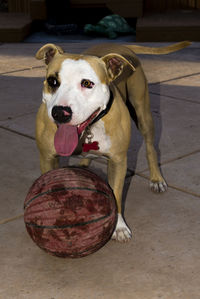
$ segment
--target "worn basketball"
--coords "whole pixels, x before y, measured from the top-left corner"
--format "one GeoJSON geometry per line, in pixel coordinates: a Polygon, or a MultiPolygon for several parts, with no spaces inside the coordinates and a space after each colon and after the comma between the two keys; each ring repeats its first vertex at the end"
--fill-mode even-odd
{"type": "Polygon", "coordinates": [[[24,205],[24,219],[27,231],[32,239],[40,248],[53,255],[60,257],[69,257],[74,258],[87,256],[101,248],[111,237],[115,227],[117,218],[117,211],[115,199],[111,188],[98,176],[92,172],[82,168],[70,167],[49,171],[38,178],[31,187],[26,197],[24,205]]]}

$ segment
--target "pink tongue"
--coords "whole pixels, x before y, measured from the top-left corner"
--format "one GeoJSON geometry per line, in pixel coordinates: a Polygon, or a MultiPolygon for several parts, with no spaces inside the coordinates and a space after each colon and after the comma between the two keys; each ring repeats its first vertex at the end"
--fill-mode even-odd
{"type": "Polygon", "coordinates": [[[69,156],[73,153],[76,148],[78,144],[78,133],[77,128],[76,126],[72,126],[65,124],[60,124],[58,128],[54,138],[54,144],[57,154],[61,155],[62,156],[69,156]]]}

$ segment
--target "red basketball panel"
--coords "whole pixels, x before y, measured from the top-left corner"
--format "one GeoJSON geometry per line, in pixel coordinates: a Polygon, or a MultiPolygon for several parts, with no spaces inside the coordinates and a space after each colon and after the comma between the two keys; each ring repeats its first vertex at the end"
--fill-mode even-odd
{"type": "Polygon", "coordinates": [[[112,191],[108,185],[96,175],[87,170],[79,168],[68,168],[51,171],[38,178],[31,188],[25,200],[25,213],[24,218],[28,232],[37,245],[48,252],[58,256],[78,257],[87,255],[95,251],[104,245],[110,238],[116,223],[117,213],[115,200],[112,191]]]}

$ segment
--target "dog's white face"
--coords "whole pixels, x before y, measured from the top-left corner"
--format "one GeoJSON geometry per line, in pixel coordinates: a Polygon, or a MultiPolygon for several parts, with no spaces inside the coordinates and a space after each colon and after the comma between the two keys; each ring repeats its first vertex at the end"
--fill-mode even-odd
{"type": "Polygon", "coordinates": [[[109,88],[107,84],[101,80],[89,62],[83,59],[74,60],[76,59],[65,58],[60,66],[59,70],[54,73],[53,69],[49,72],[47,72],[47,78],[45,82],[46,86],[43,93],[43,100],[47,106],[49,118],[55,120],[52,115],[52,111],[54,107],[67,107],[66,116],[70,113],[71,115],[68,124],[73,126],[77,126],[87,120],[95,111],[99,112],[105,108],[109,100],[110,93],[109,92],[109,88]]]}
{"type": "MultiPolygon", "coordinates": [[[[40,49],[36,54],[37,59],[44,59],[47,66],[47,70],[46,79],[44,83],[43,100],[46,104],[49,118],[58,126],[54,138],[54,146],[58,155],[63,156],[69,156],[73,154],[77,148],[80,138],[85,132],[89,136],[85,130],[91,125],[102,110],[106,109],[111,94],[109,88],[110,83],[118,77],[122,72],[125,65],[131,64],[121,55],[113,53],[100,57],[89,55],[84,55],[64,53],[62,49],[52,44],[47,44],[40,49]]],[[[95,145],[95,150],[99,150],[103,152],[108,152],[108,150],[102,149],[102,145],[98,146],[95,145]]],[[[103,131],[105,137],[105,128],[101,126],[101,131],[103,131]]]]}

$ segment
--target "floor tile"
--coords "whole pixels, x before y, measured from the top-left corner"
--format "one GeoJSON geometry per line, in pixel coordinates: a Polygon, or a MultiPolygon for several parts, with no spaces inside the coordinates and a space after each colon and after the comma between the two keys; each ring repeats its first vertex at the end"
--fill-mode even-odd
{"type": "MultiPolygon", "coordinates": [[[[156,145],[162,165],[162,172],[171,186],[165,194],[153,194],[149,189],[148,180],[133,174],[133,170],[141,171],[147,168],[144,143],[134,124],[128,156],[128,170],[123,193],[123,204],[126,220],[133,233],[133,238],[127,245],[109,241],[102,249],[87,257],[80,259],[63,259],[48,255],[35,245],[26,232],[23,218],[0,224],[0,241],[1,263],[0,279],[1,283],[0,298],[7,299],[59,299],[63,298],[72,299],[98,298],[107,299],[160,299],[199,299],[200,290],[199,281],[200,263],[199,240],[199,218],[200,200],[191,193],[200,194],[199,183],[199,173],[200,143],[199,138],[200,114],[198,88],[200,43],[195,43],[186,49],[167,55],[139,55],[150,83],[171,80],[151,87],[151,106],[155,123],[156,145]]],[[[23,213],[23,203],[28,190],[34,181],[40,174],[38,152],[33,138],[35,115],[41,102],[42,86],[46,68],[38,68],[17,72],[15,70],[42,65],[41,61],[35,60],[34,54],[43,44],[2,44],[0,48],[0,72],[14,72],[1,77],[0,132],[1,146],[0,171],[1,179],[0,198],[1,202],[0,221],[23,213]],[[20,134],[30,135],[29,139],[20,134]]],[[[106,180],[106,160],[99,159],[92,162],[90,169],[106,180]]],[[[61,45],[66,51],[79,53],[87,47],[88,43],[68,43],[61,45]]],[[[142,45],[162,46],[162,43],[142,43],[142,45]]],[[[79,159],[75,157],[70,159],[70,165],[77,163],[79,159]]],[[[67,165],[66,159],[61,159],[61,165],[67,165]]]]}
{"type": "Polygon", "coordinates": [[[25,68],[35,66],[40,66],[41,62],[34,58],[36,52],[41,46],[41,44],[21,44],[16,43],[14,44],[4,44],[0,46],[0,74],[3,73],[7,72],[14,71],[25,68]]]}
{"type": "Polygon", "coordinates": [[[200,177],[200,173],[199,168],[197,165],[200,160],[200,150],[199,153],[196,153],[187,157],[182,158],[177,160],[162,166],[162,172],[168,184],[187,191],[198,195],[200,198],[200,183],[199,185],[200,177]]]}
{"type": "Polygon", "coordinates": [[[194,74],[199,74],[199,69],[200,63],[198,58],[200,54],[200,47],[194,47],[190,46],[186,48],[176,52],[164,55],[138,55],[140,59],[149,83],[161,82],[163,81],[182,77],[182,76],[194,74]]]}
{"type": "Polygon", "coordinates": [[[36,112],[32,113],[30,113],[22,116],[14,117],[12,118],[11,116],[8,120],[2,121],[0,121],[0,126],[2,127],[21,134],[24,134],[33,138],[35,138],[35,126],[36,112]]]}
{"type": "Polygon", "coordinates": [[[159,196],[150,192],[146,185],[146,180],[134,176],[127,198],[127,205],[125,213],[127,221],[134,233],[134,237],[128,244],[119,244],[110,240],[102,249],[87,257],[79,259],[64,259],[51,256],[45,253],[34,244],[27,233],[22,219],[0,226],[1,244],[1,285],[0,296],[5,299],[15,298],[20,299],[37,299],[42,298],[47,299],[52,298],[56,299],[65,298],[103,298],[107,299],[142,298],[150,299],[155,298],[193,298],[197,299],[200,289],[198,277],[200,263],[199,242],[198,234],[199,230],[199,208],[200,202],[194,198],[174,190],[159,196]]]}
{"type": "MultiPolygon", "coordinates": [[[[151,108],[155,125],[155,143],[158,154],[159,160],[162,163],[171,160],[200,149],[199,129],[200,123],[199,112],[200,114],[200,105],[188,102],[184,102],[175,100],[161,95],[151,95],[151,108]]],[[[133,126],[133,134],[131,144],[129,150],[130,163],[135,166],[137,171],[140,171],[147,166],[145,155],[145,149],[143,140],[137,130],[133,126]]]]}
{"type": "MultiPolygon", "coordinates": [[[[15,43],[17,44],[4,44],[0,46],[0,74],[2,73],[11,72],[24,69],[25,68],[38,67],[43,66],[43,63],[35,58],[35,56],[36,52],[46,43],[25,43],[21,44],[15,43]]],[[[79,53],[83,51],[90,45],[94,43],[95,42],[91,42],[79,43],[76,42],[72,43],[55,43],[61,46],[66,52],[77,53],[79,53]]]]}
{"type": "MultiPolygon", "coordinates": [[[[187,100],[195,103],[199,103],[200,105],[200,84],[199,86],[200,78],[200,73],[199,75],[187,77],[177,80],[170,81],[165,83],[153,85],[150,85],[150,89],[149,87],[150,92],[167,96],[182,100],[187,100]]],[[[184,106],[184,101],[183,104],[184,106]]]]}
{"type": "Polygon", "coordinates": [[[0,120],[4,120],[11,119],[17,116],[20,116],[34,112],[36,112],[41,102],[42,96],[42,86],[44,77],[39,77],[34,75],[35,71],[28,71],[20,72],[7,76],[1,76],[1,86],[0,95],[1,99],[0,108],[0,120]]]}
{"type": "Polygon", "coordinates": [[[1,182],[0,194],[1,202],[0,216],[0,220],[11,217],[13,217],[23,212],[23,204],[27,193],[30,187],[36,178],[40,175],[39,164],[39,160],[38,153],[36,148],[35,141],[19,135],[0,129],[1,149],[1,155],[0,162],[1,166],[0,170],[1,182]]]}

